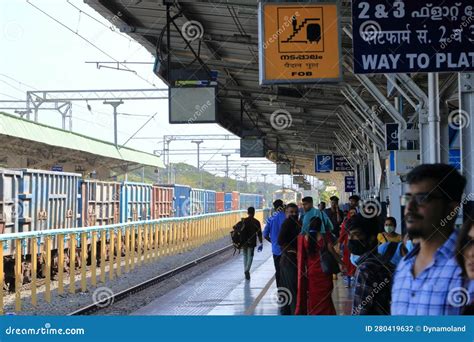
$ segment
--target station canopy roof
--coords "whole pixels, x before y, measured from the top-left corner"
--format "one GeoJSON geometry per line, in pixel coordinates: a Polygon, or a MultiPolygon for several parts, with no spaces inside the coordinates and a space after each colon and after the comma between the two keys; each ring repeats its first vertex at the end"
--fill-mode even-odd
{"type": "Polygon", "coordinates": [[[83,167],[83,171],[98,168],[112,169],[117,168],[122,170],[140,166],[164,167],[163,163],[158,156],[121,146],[117,148],[114,144],[57,128],[23,119],[16,116],[0,112],[0,155],[5,156],[12,153],[19,157],[25,157],[28,161],[27,167],[40,168],[50,165],[71,163],[83,167]]]}
{"type": "MultiPolygon", "coordinates": [[[[219,124],[236,135],[242,136],[242,131],[257,129],[264,134],[269,151],[267,158],[275,162],[290,161],[294,169],[319,178],[332,177],[341,177],[343,173],[314,174],[314,157],[316,153],[328,153],[339,154],[334,144],[337,140],[334,133],[338,133],[344,139],[341,123],[336,114],[341,105],[350,105],[341,91],[350,85],[369,107],[379,105],[352,73],[351,2],[347,0],[339,1],[343,66],[343,81],[336,83],[300,84],[259,86],[258,41],[258,0],[206,0],[180,1],[174,0],[171,9],[171,16],[179,15],[175,21],[179,29],[188,21],[197,21],[204,27],[200,50],[200,58],[212,70],[218,70],[218,80],[220,105],[219,110],[224,121],[219,124]],[[287,110],[292,116],[292,126],[283,130],[276,130],[270,123],[270,115],[278,108],[287,110]]],[[[116,26],[136,40],[155,56],[157,52],[166,48],[166,8],[163,1],[149,0],[85,0],[85,2],[116,26]]],[[[195,58],[176,28],[171,25],[171,59],[184,65],[196,63],[195,58]]],[[[370,79],[378,88],[382,94],[387,95],[387,80],[384,75],[370,75],[370,79]]],[[[426,92],[426,76],[413,74],[411,78],[426,92]]],[[[445,88],[455,81],[449,75],[442,75],[440,85],[445,88]]],[[[377,116],[384,122],[394,122],[384,110],[377,116]]],[[[406,109],[404,116],[408,118],[415,110],[406,109]]],[[[355,123],[347,120],[348,128],[357,128],[355,123]]],[[[193,40],[192,45],[197,51],[199,42],[193,40]]]]}

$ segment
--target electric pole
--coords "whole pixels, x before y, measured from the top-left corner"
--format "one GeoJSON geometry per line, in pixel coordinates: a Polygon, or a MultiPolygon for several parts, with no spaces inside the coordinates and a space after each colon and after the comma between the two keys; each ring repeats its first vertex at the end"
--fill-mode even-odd
{"type": "Polygon", "coordinates": [[[196,144],[197,146],[197,164],[198,172],[201,178],[200,179],[200,186],[202,189],[202,175],[200,165],[200,144],[203,143],[203,140],[192,140],[191,142],[196,144]]]}
{"type": "Polygon", "coordinates": [[[123,101],[121,100],[117,101],[106,101],[102,102],[105,104],[109,104],[113,107],[114,115],[114,143],[117,148],[118,146],[118,130],[117,115],[118,117],[117,111],[117,107],[122,104],[123,104],[123,101]]]}

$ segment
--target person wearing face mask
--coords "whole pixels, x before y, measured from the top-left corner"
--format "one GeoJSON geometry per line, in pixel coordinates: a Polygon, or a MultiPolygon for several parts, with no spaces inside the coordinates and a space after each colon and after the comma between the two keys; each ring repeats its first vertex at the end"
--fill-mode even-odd
{"type": "Polygon", "coordinates": [[[301,225],[298,219],[298,206],[292,202],[286,206],[285,215],[286,213],[286,219],[283,223],[278,238],[278,243],[282,252],[280,260],[280,283],[281,287],[287,289],[291,295],[284,302],[285,305],[280,308],[281,315],[294,315],[296,307],[297,289],[297,238],[300,233],[301,225]]]}
{"type": "Polygon", "coordinates": [[[413,241],[409,238],[408,234],[405,234],[402,239],[402,242],[387,242],[382,244],[378,246],[378,250],[379,254],[383,256],[384,259],[390,261],[394,266],[398,265],[399,261],[413,249],[414,245],[413,241]]]}
{"type": "MultiPolygon", "coordinates": [[[[456,243],[459,233],[455,228],[455,222],[466,183],[466,178],[459,173],[453,166],[445,164],[423,164],[414,168],[406,177],[409,188],[408,192],[402,198],[402,204],[405,208],[406,231],[411,237],[419,239],[419,244],[399,262],[392,289],[392,300],[391,309],[392,315],[460,315],[462,308],[456,301],[457,292],[464,284],[461,267],[456,262],[456,243]]],[[[465,294],[474,299],[474,291],[469,288],[465,294]]]]}
{"type": "Polygon", "coordinates": [[[397,223],[395,218],[393,217],[387,217],[385,220],[384,228],[384,232],[379,233],[377,237],[377,239],[381,245],[382,244],[389,242],[394,242],[398,243],[402,241],[401,235],[396,233],[396,229],[397,223]]]}
{"type": "MultiPolygon", "coordinates": [[[[462,289],[468,289],[470,285],[474,282],[474,219],[471,218],[466,220],[459,234],[456,249],[456,255],[457,261],[462,271],[463,281],[463,285],[462,289]]],[[[461,296],[464,290],[460,290],[459,293],[461,301],[465,301],[458,304],[464,304],[462,312],[463,315],[474,315],[474,298],[467,296],[461,296]]]]}
{"type": "Polygon", "coordinates": [[[348,245],[349,250],[353,255],[358,256],[357,264],[357,269],[355,277],[355,288],[352,309],[352,315],[390,315],[390,291],[393,268],[389,266],[378,252],[377,245],[378,220],[375,218],[368,218],[358,214],[348,221],[350,231],[348,245]]]}

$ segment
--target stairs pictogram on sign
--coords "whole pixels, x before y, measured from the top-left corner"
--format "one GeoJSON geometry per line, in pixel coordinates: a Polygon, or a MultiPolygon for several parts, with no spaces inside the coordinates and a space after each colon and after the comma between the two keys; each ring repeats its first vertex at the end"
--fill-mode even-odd
{"type": "Polygon", "coordinates": [[[314,52],[324,52],[324,23],[323,8],[318,6],[311,6],[305,7],[303,11],[294,7],[284,6],[278,8],[278,28],[287,27],[283,34],[279,34],[278,47],[279,53],[291,53],[314,52]],[[295,15],[298,10],[299,15],[295,15]]]}

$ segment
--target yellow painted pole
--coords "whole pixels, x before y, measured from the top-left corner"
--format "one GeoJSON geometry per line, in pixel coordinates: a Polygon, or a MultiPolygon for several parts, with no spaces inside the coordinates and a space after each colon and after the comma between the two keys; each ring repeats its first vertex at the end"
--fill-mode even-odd
{"type": "MultiPolygon", "coordinates": [[[[37,304],[37,276],[36,278],[37,270],[37,242],[36,238],[32,238],[30,239],[31,261],[32,278],[31,281],[31,300],[32,306],[36,306],[37,304]]],[[[0,262],[4,263],[3,262],[3,258],[0,258],[0,262]]],[[[3,269],[0,273],[3,277],[3,269]]],[[[3,279],[0,283],[1,284],[3,284],[3,279]]],[[[1,241],[0,245],[2,245],[1,241]]],[[[3,293],[3,291],[0,291],[1,292],[3,293]]]]}
{"type": "Polygon", "coordinates": [[[51,237],[45,237],[46,255],[46,278],[45,287],[46,285],[45,292],[45,298],[46,302],[50,303],[51,301],[51,237]]]}
{"type": "Polygon", "coordinates": [[[163,255],[168,255],[168,223],[164,223],[162,227],[163,241],[163,255]]]}
{"type": "Polygon", "coordinates": [[[168,255],[172,255],[173,253],[173,224],[171,221],[168,225],[168,255]]]}
{"type": "MultiPolygon", "coordinates": [[[[58,234],[57,238],[58,240],[58,294],[63,294],[64,292],[64,234],[58,234]]],[[[35,244],[36,246],[36,241],[35,244]]]]}
{"type": "Polygon", "coordinates": [[[154,225],[153,223],[154,229],[154,236],[155,234],[154,240],[155,250],[155,254],[154,256],[155,260],[158,259],[159,255],[159,249],[158,251],[159,241],[159,225],[155,223],[154,225]]]}
{"type": "Polygon", "coordinates": [[[70,278],[69,291],[71,293],[75,293],[75,261],[76,245],[75,234],[70,234],[69,237],[69,250],[70,254],[69,263],[69,274],[70,278]]]}
{"type": "Polygon", "coordinates": [[[176,223],[173,222],[171,225],[172,232],[171,237],[172,254],[175,254],[176,252],[176,231],[177,231],[176,227],[176,223]]]}
{"type": "Polygon", "coordinates": [[[83,232],[82,234],[81,232],[81,292],[85,292],[87,288],[86,268],[87,258],[87,233],[83,232]]]}
{"type": "Polygon", "coordinates": [[[145,264],[149,261],[147,260],[148,254],[148,227],[145,223],[144,228],[144,251],[143,255],[144,259],[144,264],[145,264]]]}
{"type": "Polygon", "coordinates": [[[137,253],[138,251],[137,265],[140,266],[141,264],[141,258],[142,240],[142,230],[140,226],[138,228],[138,240],[137,253]]]}
{"type": "Polygon", "coordinates": [[[97,253],[97,232],[93,231],[91,237],[91,282],[92,286],[96,286],[96,281],[97,253]]]}
{"type": "Polygon", "coordinates": [[[163,223],[159,223],[161,224],[158,224],[159,243],[159,247],[158,256],[161,257],[163,256],[164,252],[164,243],[163,232],[163,228],[164,224],[163,223]]]}
{"type": "Polygon", "coordinates": [[[114,279],[114,231],[112,228],[109,232],[109,279],[112,280],[114,279]]]}
{"type": "Polygon", "coordinates": [[[134,226],[131,231],[131,269],[134,269],[135,265],[135,231],[136,231],[134,226]]]}
{"type": "Polygon", "coordinates": [[[121,275],[121,262],[122,244],[122,228],[119,228],[117,234],[117,274],[118,276],[121,275]]]}
{"type": "Polygon", "coordinates": [[[181,221],[177,223],[178,227],[178,252],[180,253],[183,251],[184,247],[183,230],[183,226],[182,221],[181,221]]]}
{"type": "Polygon", "coordinates": [[[105,279],[106,277],[105,273],[106,253],[106,231],[102,229],[101,234],[101,278],[101,282],[104,283],[105,283],[105,279]]]}
{"type": "Polygon", "coordinates": [[[21,311],[21,297],[20,295],[21,291],[22,279],[21,274],[22,276],[21,269],[21,261],[22,256],[21,251],[21,241],[22,240],[19,239],[15,240],[15,309],[17,312],[21,311]]]}
{"type": "Polygon", "coordinates": [[[128,272],[129,272],[129,268],[130,244],[130,229],[127,227],[125,231],[125,271],[128,272]]]}
{"type": "Polygon", "coordinates": [[[0,315],[3,315],[4,313],[4,308],[3,310],[4,303],[3,294],[4,274],[3,254],[3,242],[0,242],[0,283],[2,287],[2,289],[0,292],[0,315]]]}

